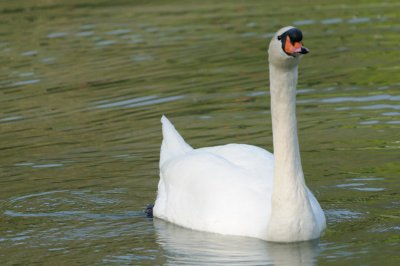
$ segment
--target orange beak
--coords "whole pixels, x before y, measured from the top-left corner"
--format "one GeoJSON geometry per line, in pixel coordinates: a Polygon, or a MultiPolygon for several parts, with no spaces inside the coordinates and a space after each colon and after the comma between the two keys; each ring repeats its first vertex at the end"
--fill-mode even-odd
{"type": "Polygon", "coordinates": [[[297,54],[305,54],[309,52],[309,50],[303,46],[301,42],[295,42],[293,45],[292,42],[290,40],[289,36],[286,36],[286,39],[284,47],[285,52],[290,55],[297,54]]]}

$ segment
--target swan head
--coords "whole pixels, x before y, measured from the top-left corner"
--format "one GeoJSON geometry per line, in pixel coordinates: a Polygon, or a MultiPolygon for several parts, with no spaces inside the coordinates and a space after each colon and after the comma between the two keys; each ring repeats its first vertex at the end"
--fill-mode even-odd
{"type": "Polygon", "coordinates": [[[273,37],[270,43],[268,51],[270,64],[277,66],[290,68],[298,65],[300,59],[303,55],[308,53],[309,51],[305,46],[304,48],[302,41],[303,37],[302,32],[298,29],[291,26],[286,26],[288,27],[281,28],[273,37]]]}

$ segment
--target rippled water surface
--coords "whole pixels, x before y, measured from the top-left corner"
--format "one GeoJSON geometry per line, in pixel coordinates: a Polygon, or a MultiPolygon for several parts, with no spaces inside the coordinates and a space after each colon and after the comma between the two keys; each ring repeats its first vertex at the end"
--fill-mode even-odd
{"type": "Polygon", "coordinates": [[[0,261],[2,265],[22,264],[141,265],[383,265],[400,265],[400,197],[399,193],[400,153],[400,3],[396,1],[288,1],[283,5],[278,1],[101,1],[22,0],[0,2],[0,151],[0,261]],[[257,145],[272,151],[266,47],[274,31],[290,23],[303,29],[305,45],[312,51],[301,61],[298,100],[298,122],[303,164],[308,185],[315,193],[327,215],[328,229],[319,241],[293,244],[274,244],[254,239],[222,236],[187,230],[143,216],[143,208],[154,201],[158,179],[158,160],[161,137],[159,118],[167,114],[188,142],[195,147],[208,146],[234,142],[257,145]]]}

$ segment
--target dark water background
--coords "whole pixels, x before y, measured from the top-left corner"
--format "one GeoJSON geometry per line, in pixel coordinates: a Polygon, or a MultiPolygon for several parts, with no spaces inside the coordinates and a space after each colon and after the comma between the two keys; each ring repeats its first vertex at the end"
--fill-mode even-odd
{"type": "Polygon", "coordinates": [[[400,265],[400,199],[399,194],[400,150],[400,3],[396,1],[203,1],[74,1],[49,0],[29,1],[0,1],[0,261],[2,265],[26,264],[69,265],[220,265],[400,265]],[[143,207],[154,201],[158,179],[158,160],[161,137],[159,118],[163,114],[167,114],[188,142],[195,147],[232,143],[247,143],[273,150],[268,90],[267,44],[275,30],[287,25],[297,26],[303,30],[305,44],[312,52],[303,59],[300,69],[298,103],[298,118],[303,167],[308,185],[316,195],[326,213],[329,228],[319,241],[286,245],[269,243],[249,238],[226,237],[187,230],[143,217],[143,207]]]}

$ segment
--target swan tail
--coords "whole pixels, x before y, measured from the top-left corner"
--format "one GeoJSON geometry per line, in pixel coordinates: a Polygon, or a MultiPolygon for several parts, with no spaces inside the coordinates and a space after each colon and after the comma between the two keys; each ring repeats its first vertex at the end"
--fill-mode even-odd
{"type": "Polygon", "coordinates": [[[182,155],[194,149],[185,142],[181,135],[178,132],[170,121],[163,115],[161,119],[162,125],[162,129],[163,139],[161,147],[160,158],[160,166],[165,162],[177,156],[182,155]]]}

